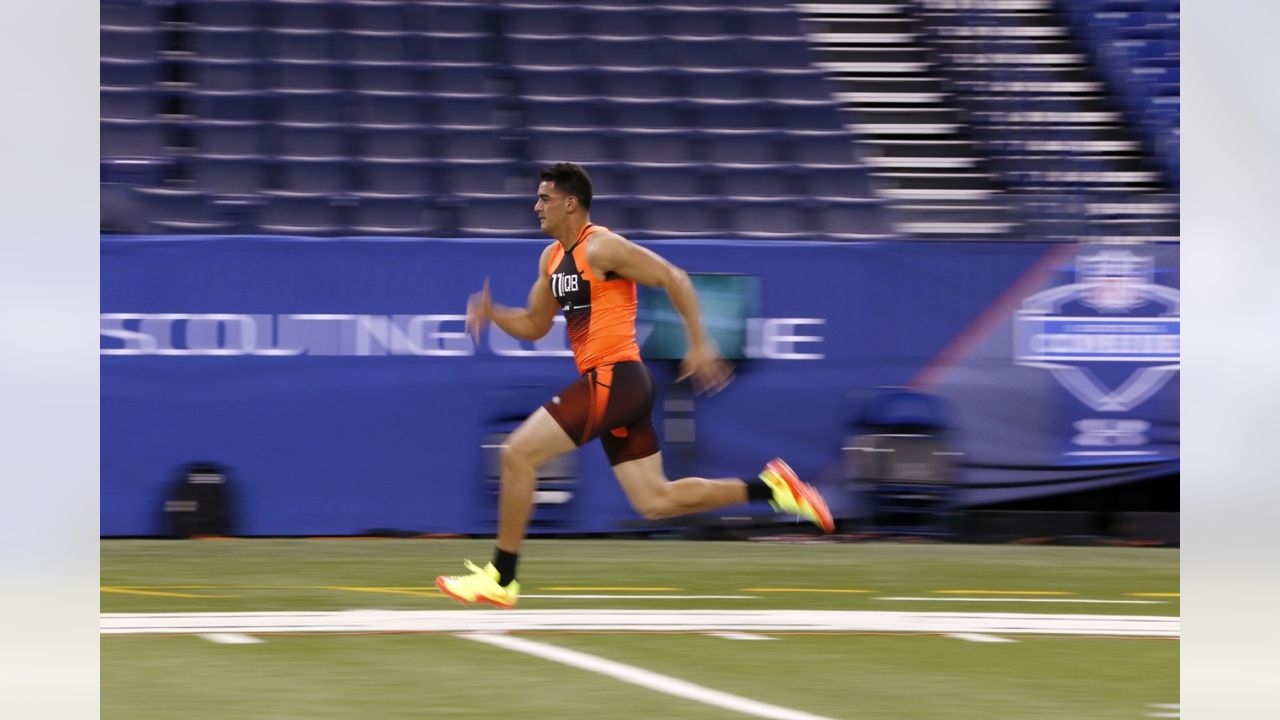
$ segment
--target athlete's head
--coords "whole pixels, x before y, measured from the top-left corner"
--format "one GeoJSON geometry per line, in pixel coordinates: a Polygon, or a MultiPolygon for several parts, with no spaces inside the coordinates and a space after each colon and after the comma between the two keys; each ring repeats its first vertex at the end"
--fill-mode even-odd
{"type": "Polygon", "coordinates": [[[584,218],[588,215],[592,199],[592,187],[590,178],[584,168],[574,163],[562,162],[545,167],[540,171],[535,210],[540,219],[540,227],[545,234],[554,236],[574,218],[584,218]]]}

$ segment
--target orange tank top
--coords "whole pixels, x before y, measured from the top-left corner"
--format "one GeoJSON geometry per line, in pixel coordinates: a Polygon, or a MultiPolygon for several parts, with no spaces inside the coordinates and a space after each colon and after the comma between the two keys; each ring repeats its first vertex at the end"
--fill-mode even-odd
{"type": "Polygon", "coordinates": [[[560,243],[554,243],[546,269],[552,293],[564,312],[570,344],[579,374],[599,366],[619,362],[641,360],[635,334],[637,291],[635,282],[619,277],[598,278],[592,271],[586,260],[586,251],[592,236],[598,231],[609,231],[603,226],[588,224],[581,231],[572,248],[567,253],[560,243]]]}

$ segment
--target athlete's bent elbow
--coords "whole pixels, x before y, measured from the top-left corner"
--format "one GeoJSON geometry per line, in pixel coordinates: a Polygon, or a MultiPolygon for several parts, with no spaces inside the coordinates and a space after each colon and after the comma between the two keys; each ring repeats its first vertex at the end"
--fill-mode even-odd
{"type": "Polygon", "coordinates": [[[673,265],[668,268],[663,284],[664,288],[669,292],[678,287],[687,287],[692,288],[692,282],[687,272],[680,268],[673,265]]]}

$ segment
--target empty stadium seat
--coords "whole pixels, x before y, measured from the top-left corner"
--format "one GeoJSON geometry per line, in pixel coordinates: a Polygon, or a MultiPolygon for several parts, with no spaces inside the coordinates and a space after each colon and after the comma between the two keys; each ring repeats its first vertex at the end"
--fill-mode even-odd
{"type": "Polygon", "coordinates": [[[253,60],[259,57],[257,30],[244,28],[196,27],[190,31],[194,41],[193,46],[196,57],[206,59],[229,60],[253,60]]]}
{"type": "Polygon", "coordinates": [[[830,201],[812,206],[812,211],[816,216],[816,228],[819,234],[834,239],[857,239],[873,236],[887,235],[890,231],[887,214],[880,202],[868,200],[845,200],[837,202],[830,201]]]}
{"type": "Polygon", "coordinates": [[[343,76],[344,68],[335,62],[322,61],[270,60],[264,63],[263,74],[264,87],[281,90],[308,91],[316,91],[321,90],[334,91],[344,86],[343,76]]]}
{"type": "Polygon", "coordinates": [[[143,60],[153,59],[158,55],[159,45],[158,35],[154,28],[100,27],[100,57],[108,58],[143,60]]]}
{"type": "Polygon", "coordinates": [[[653,196],[686,197],[707,196],[709,188],[705,173],[701,166],[690,164],[680,165],[634,165],[630,167],[630,187],[632,192],[638,195],[653,196]]]}
{"type": "Polygon", "coordinates": [[[639,99],[669,99],[678,95],[672,73],[667,70],[639,69],[619,69],[611,72],[602,73],[596,76],[599,93],[605,97],[639,99]]]}
{"type": "Polygon", "coordinates": [[[618,98],[604,106],[607,114],[604,120],[605,126],[619,128],[649,128],[656,129],[689,127],[691,112],[685,103],[670,99],[634,99],[618,98]]]}
{"type": "Polygon", "coordinates": [[[446,34],[434,33],[425,36],[420,42],[427,54],[424,59],[433,63],[455,65],[474,65],[492,63],[493,41],[491,36],[481,33],[460,33],[446,34]]]}
{"type": "Polygon", "coordinates": [[[100,91],[100,116],[103,118],[140,120],[145,119],[152,119],[157,115],[159,106],[157,93],[148,88],[113,88],[102,87],[100,91]]]}
{"type": "Polygon", "coordinates": [[[328,235],[344,232],[345,228],[342,224],[341,213],[329,196],[273,192],[268,195],[269,201],[260,208],[256,220],[259,231],[270,234],[328,235]]]}
{"type": "Polygon", "coordinates": [[[626,37],[648,37],[658,34],[654,24],[659,11],[642,5],[619,8],[609,8],[593,2],[582,16],[582,32],[589,35],[615,38],[626,37]]]}
{"type": "Polygon", "coordinates": [[[266,150],[266,126],[262,123],[251,121],[198,121],[190,124],[191,140],[197,153],[208,156],[241,157],[261,155],[266,150]]]}
{"type": "Polygon", "coordinates": [[[194,59],[187,64],[190,80],[195,87],[203,90],[226,91],[250,91],[264,87],[263,79],[266,74],[259,62],[252,60],[218,60],[194,59]]]}
{"type": "Polygon", "coordinates": [[[222,194],[255,194],[268,188],[268,166],[271,161],[261,157],[219,157],[191,156],[188,161],[190,176],[197,187],[209,193],[222,194]]]}
{"type": "Polygon", "coordinates": [[[805,164],[826,164],[856,162],[853,144],[853,137],[846,133],[836,132],[793,133],[785,143],[787,161],[805,164]]]}
{"type": "Polygon", "coordinates": [[[799,100],[820,100],[829,102],[833,99],[832,90],[825,74],[820,71],[765,70],[760,74],[762,97],[784,100],[790,99],[799,100]]]}
{"type": "Polygon", "coordinates": [[[835,165],[831,166],[811,166],[800,176],[803,183],[803,194],[813,197],[836,198],[866,198],[874,196],[870,175],[866,168],[854,166],[835,165]]]}
{"type": "Polygon", "coordinates": [[[418,92],[423,89],[426,76],[419,65],[408,63],[391,63],[385,64],[351,63],[347,68],[347,77],[352,87],[356,87],[368,91],[418,92]]]}
{"type": "Polygon", "coordinates": [[[720,164],[762,164],[771,165],[783,161],[782,141],[776,134],[750,131],[743,132],[728,131],[705,134],[699,142],[702,147],[702,157],[705,161],[720,164]]]}
{"type": "Polygon", "coordinates": [[[735,15],[720,8],[676,7],[660,8],[656,20],[660,25],[660,31],[667,35],[692,37],[727,36],[737,34],[735,15]]]}
{"type": "Polygon", "coordinates": [[[820,100],[816,101],[781,101],[773,104],[763,113],[765,125],[777,129],[822,130],[844,130],[844,123],[839,104],[830,100],[820,100]]]}
{"type": "Polygon", "coordinates": [[[704,100],[691,103],[690,112],[695,127],[713,129],[761,129],[769,127],[765,114],[765,107],[757,101],[748,99],[738,99],[734,100],[704,100]]]}
{"type": "Polygon", "coordinates": [[[684,131],[664,130],[646,130],[634,129],[619,133],[618,137],[621,159],[633,162],[679,163],[691,161],[695,156],[695,143],[692,135],[684,131]]]}
{"type": "Polygon", "coordinates": [[[528,194],[512,195],[469,194],[461,197],[459,203],[459,231],[465,234],[498,237],[530,237],[540,235],[532,200],[528,194]]]}
{"type": "Polygon", "coordinates": [[[566,67],[587,64],[583,55],[581,42],[572,36],[566,35],[508,36],[508,50],[510,61],[516,66],[561,66],[566,67]]]}
{"type": "Polygon", "coordinates": [[[718,190],[719,194],[729,197],[756,198],[768,198],[802,196],[805,189],[795,171],[788,166],[778,165],[764,165],[762,166],[722,166],[717,174],[718,190]]]}
{"type": "Polygon", "coordinates": [[[371,91],[357,90],[351,94],[352,116],[356,122],[367,124],[394,125],[409,125],[422,124],[428,119],[421,94],[416,92],[388,91],[371,91]]]}
{"type": "Polygon", "coordinates": [[[101,156],[105,158],[112,157],[159,157],[166,154],[167,139],[167,125],[148,119],[139,120],[103,118],[100,125],[101,156]]]}
{"type": "Polygon", "coordinates": [[[423,72],[426,77],[424,81],[424,89],[437,93],[490,93],[495,91],[496,70],[487,64],[467,65],[432,65],[424,66],[423,72]]]}
{"type": "Polygon", "coordinates": [[[772,238],[801,237],[808,234],[807,226],[809,218],[807,211],[800,203],[788,198],[752,198],[735,200],[727,208],[731,229],[738,235],[748,237],[772,238]]]}
{"type": "Polygon", "coordinates": [[[341,6],[331,0],[267,0],[266,5],[271,25],[278,28],[309,30],[326,30],[337,26],[338,22],[337,12],[341,6]]]}
{"type": "Polygon", "coordinates": [[[737,99],[758,97],[756,76],[738,69],[717,69],[699,68],[688,69],[681,75],[680,90],[679,94],[683,97],[709,99],[737,99]]]}
{"type": "Polygon", "coordinates": [[[634,204],[638,225],[645,235],[655,237],[684,238],[706,238],[725,235],[728,231],[715,207],[703,199],[693,198],[637,198],[634,204]]]}
{"type": "Polygon", "coordinates": [[[572,56],[578,63],[586,66],[606,68],[628,68],[659,69],[668,68],[678,65],[679,61],[673,53],[670,40],[665,38],[650,36],[618,37],[601,37],[582,37],[577,41],[578,53],[572,56]]]}
{"type": "Polygon", "coordinates": [[[347,12],[345,18],[351,29],[373,31],[400,31],[421,29],[412,25],[416,15],[415,10],[421,6],[417,3],[407,3],[390,0],[346,0],[345,5],[347,12]]]}
{"type": "Polygon", "coordinates": [[[435,124],[449,126],[487,126],[494,125],[498,119],[498,98],[492,95],[451,93],[431,95],[424,97],[425,111],[435,124]]]}
{"type": "Polygon", "coordinates": [[[158,8],[155,4],[138,0],[104,0],[99,4],[100,22],[101,27],[147,29],[156,27],[159,19],[158,8]]]}
{"type": "Polygon", "coordinates": [[[607,127],[610,121],[608,105],[598,100],[570,98],[524,98],[522,102],[526,124],[531,128],[562,127],[607,127]]]}
{"type": "Polygon", "coordinates": [[[352,230],[357,233],[383,235],[418,236],[436,234],[441,228],[440,212],[427,198],[372,194],[360,194],[353,209],[352,230]]]}
{"type": "Polygon", "coordinates": [[[471,128],[457,127],[450,129],[437,145],[436,152],[441,159],[495,159],[506,158],[502,138],[492,128],[471,128]]]}
{"type": "Polygon", "coordinates": [[[100,83],[101,87],[120,88],[147,88],[152,86],[159,80],[160,74],[157,61],[153,58],[133,59],[104,58],[100,61],[100,83]]]}
{"type": "Polygon", "coordinates": [[[362,192],[396,195],[406,195],[425,196],[439,192],[443,189],[437,181],[437,166],[430,161],[393,159],[363,159],[357,165],[357,189],[362,192]]]}
{"type": "Polygon", "coordinates": [[[440,170],[443,181],[443,192],[450,194],[501,194],[519,191],[523,179],[514,175],[510,164],[503,161],[476,160],[474,161],[458,161],[442,163],[440,170]]]}
{"type": "Polygon", "coordinates": [[[454,2],[427,2],[406,4],[406,19],[410,30],[421,32],[484,35],[492,30],[495,9],[487,3],[478,3],[467,0],[461,0],[454,2]]]}
{"type": "Polygon", "coordinates": [[[400,126],[359,125],[354,128],[354,152],[357,156],[367,158],[404,159],[421,159],[430,157],[429,144],[431,137],[429,129],[421,125],[400,126]]]}
{"type": "Polygon", "coordinates": [[[268,115],[268,96],[255,91],[228,91],[194,90],[186,94],[196,117],[205,120],[239,121],[239,122],[264,120],[268,115]]]}
{"type": "Polygon", "coordinates": [[[162,233],[222,232],[232,227],[227,220],[218,217],[210,203],[210,196],[200,191],[145,187],[140,187],[132,190],[140,202],[140,207],[145,211],[149,232],[162,233]]]}
{"type": "Polygon", "coordinates": [[[334,195],[351,191],[354,186],[351,161],[344,158],[295,158],[284,158],[278,168],[278,184],[275,189],[296,193],[334,195]]]}
{"type": "Polygon", "coordinates": [[[404,32],[388,31],[353,31],[344,34],[342,38],[345,50],[344,57],[350,60],[367,63],[402,64],[410,63],[417,59],[416,41],[417,37],[404,32]]]}
{"type": "Polygon", "coordinates": [[[259,27],[266,23],[268,4],[258,0],[203,0],[199,2],[184,3],[192,23],[201,27],[238,27],[242,28],[259,27]]]}
{"type": "Polygon", "coordinates": [[[297,62],[323,62],[337,60],[339,56],[336,34],[327,29],[316,30],[308,29],[293,29],[271,28],[265,32],[263,40],[266,57],[297,62]]]}
{"type": "Polygon", "coordinates": [[[590,82],[592,75],[579,69],[545,68],[519,68],[516,74],[520,94],[527,96],[542,97],[579,98],[593,95],[593,89],[590,82]]]}
{"type": "Polygon", "coordinates": [[[586,163],[617,160],[617,156],[612,150],[612,142],[610,134],[591,129],[546,129],[530,132],[530,148],[531,158],[537,162],[548,163],[563,161],[586,163]]]}
{"type": "Polygon", "coordinates": [[[505,32],[510,35],[571,35],[576,33],[579,26],[579,11],[571,6],[527,6],[511,5],[503,8],[505,27],[505,32]]]}
{"type": "Polygon", "coordinates": [[[294,158],[313,158],[340,157],[348,154],[350,149],[347,127],[340,124],[305,124],[283,123],[274,127],[271,133],[274,151],[282,156],[294,158]]]}

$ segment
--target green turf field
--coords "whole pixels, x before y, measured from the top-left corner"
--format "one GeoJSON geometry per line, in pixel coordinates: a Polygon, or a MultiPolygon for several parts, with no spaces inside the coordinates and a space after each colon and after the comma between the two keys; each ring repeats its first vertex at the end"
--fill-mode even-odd
{"type": "Polygon", "coordinates": [[[489,540],[314,540],[103,541],[101,559],[103,625],[120,613],[232,613],[216,620],[266,612],[379,611],[391,619],[440,610],[462,623],[512,620],[553,611],[606,611],[623,625],[601,630],[526,628],[505,636],[543,648],[576,650],[593,670],[478,641],[461,632],[312,632],[271,616],[271,629],[235,635],[247,644],[223,644],[196,634],[104,634],[102,638],[102,717],[107,718],[734,718],[751,717],[925,719],[1177,717],[1179,648],[1176,637],[1072,635],[1035,631],[963,638],[936,631],[748,631],[722,638],[700,628],[649,631],[632,611],[662,611],[680,618],[715,618],[721,610],[770,619],[773,611],[855,611],[841,616],[915,618],[920,613],[985,618],[990,614],[1105,615],[1130,623],[1179,615],[1177,550],[916,544],[782,544],[739,542],[537,540],[527,543],[520,562],[524,597],[517,612],[461,608],[434,591],[434,575],[459,571],[461,559],[487,560],[489,540]],[[681,682],[766,706],[757,712],[733,710],[603,674],[593,666],[608,661],[660,675],[659,683],[681,682]]]}

